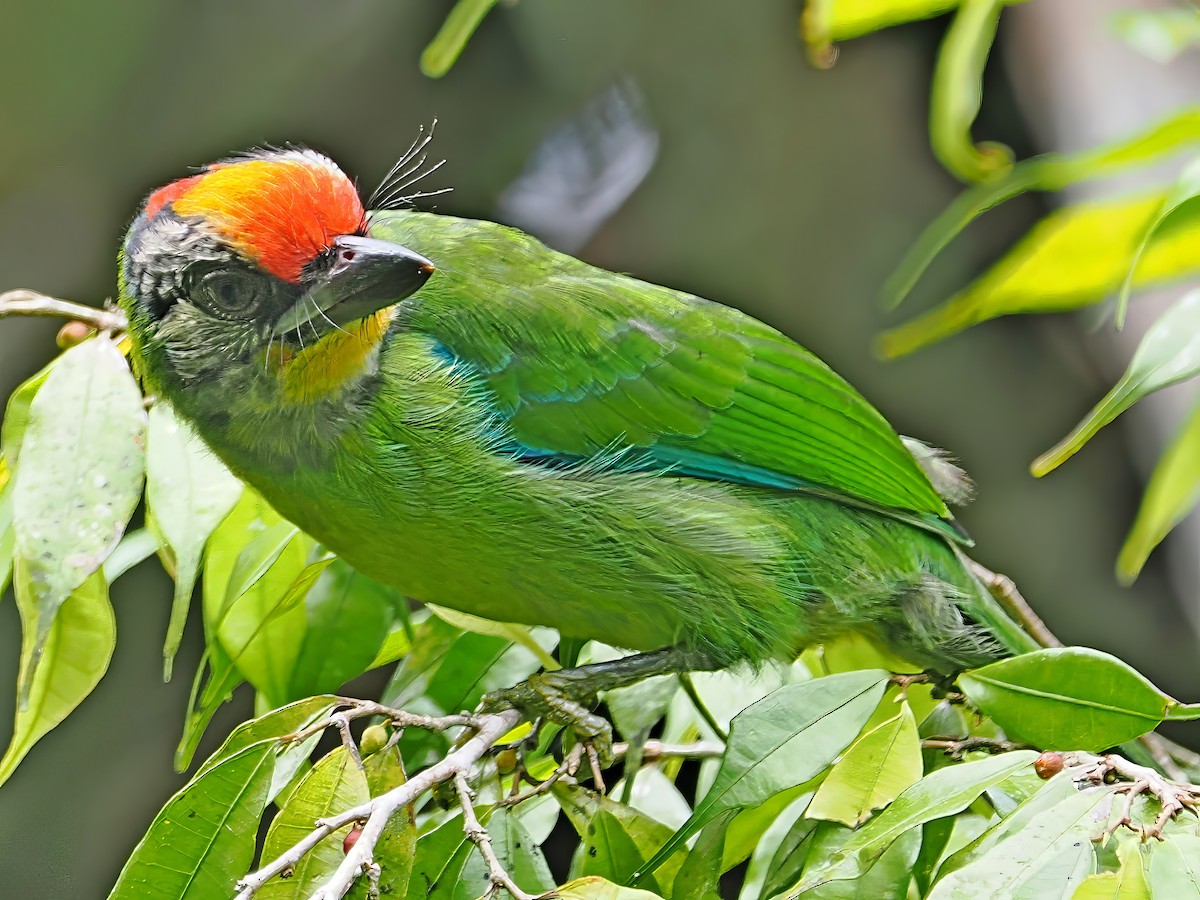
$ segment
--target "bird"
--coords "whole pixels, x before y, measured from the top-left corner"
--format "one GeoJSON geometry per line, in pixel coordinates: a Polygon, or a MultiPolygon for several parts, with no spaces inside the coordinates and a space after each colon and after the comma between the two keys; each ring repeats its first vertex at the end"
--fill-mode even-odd
{"type": "Polygon", "coordinates": [[[170,402],[226,465],[290,520],[363,573],[414,598],[488,619],[553,627],[566,638],[599,640],[630,652],[624,659],[545,674],[535,690],[506,697],[515,704],[553,695],[558,713],[579,712],[579,698],[659,672],[767,665],[848,633],[861,633],[928,671],[951,674],[1039,646],[996,600],[966,554],[971,544],[946,504],[961,499],[962,474],[941,453],[898,433],[850,384],[792,338],[729,306],[589,265],[511,227],[408,208],[367,209],[352,180],[328,157],[310,148],[261,148],[218,161],[150,193],[138,211],[119,253],[119,292],[138,373],[148,390],[170,402]]]}

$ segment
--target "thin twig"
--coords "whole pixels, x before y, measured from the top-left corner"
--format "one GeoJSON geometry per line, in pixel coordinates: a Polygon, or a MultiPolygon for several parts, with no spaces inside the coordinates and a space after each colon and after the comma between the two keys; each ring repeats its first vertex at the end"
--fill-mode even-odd
{"type": "MultiPolygon", "coordinates": [[[[648,740],[643,743],[642,762],[649,763],[669,758],[701,759],[718,758],[723,755],[725,748],[721,743],[709,741],[699,741],[687,744],[673,744],[655,740],[648,740]]],[[[613,745],[614,757],[619,758],[626,756],[629,749],[629,743],[622,742],[613,745]]]]}
{"type": "Polygon", "coordinates": [[[685,694],[706,725],[713,731],[717,738],[723,742],[728,742],[728,733],[720,724],[704,702],[696,688],[690,672],[681,672],[678,677],[685,694]]]}
{"type": "MultiPolygon", "coordinates": [[[[503,710],[496,713],[473,717],[439,717],[458,725],[465,719],[474,721],[477,733],[458,749],[396,788],[366,802],[329,818],[319,820],[312,831],[281,855],[238,883],[236,900],[249,900],[272,878],[297,864],[299,860],[330,834],[353,821],[367,820],[358,839],[336,871],[312,896],[311,900],[338,900],[345,895],[361,872],[373,862],[373,851],[389,820],[401,809],[409,805],[427,790],[462,773],[468,773],[497,741],[521,720],[517,710],[503,710]]],[[[411,716],[410,725],[421,719],[436,721],[438,717],[411,716]]],[[[362,704],[359,709],[372,705],[362,704]]]]}
{"type": "Polygon", "coordinates": [[[491,844],[490,836],[480,823],[474,809],[472,794],[464,772],[457,772],[454,777],[455,785],[463,815],[463,825],[465,834],[473,843],[487,865],[490,884],[483,897],[488,898],[494,897],[502,887],[516,900],[535,900],[534,896],[522,890],[514,881],[497,857],[491,844]]]}
{"type": "Polygon", "coordinates": [[[1038,643],[1047,648],[1063,647],[1062,643],[1049,629],[1033,610],[1009,577],[993,572],[974,560],[968,560],[974,575],[982,581],[990,593],[1025,629],[1038,643]]]}
{"type": "Polygon", "coordinates": [[[101,309],[58,299],[27,289],[16,289],[0,293],[0,318],[13,315],[43,317],[64,318],[84,322],[99,331],[123,331],[127,326],[127,320],[123,314],[115,310],[101,309]]]}
{"type": "Polygon", "coordinates": [[[942,750],[953,759],[960,759],[964,753],[977,750],[992,753],[1000,753],[1023,749],[1027,749],[1029,745],[1001,739],[978,736],[970,736],[965,738],[953,739],[936,738],[922,739],[921,744],[922,748],[942,750]]]}
{"type": "Polygon", "coordinates": [[[464,714],[434,716],[414,714],[375,702],[343,697],[338,699],[336,707],[341,709],[329,717],[287,737],[290,742],[301,741],[332,726],[340,729],[343,723],[360,718],[372,716],[386,717],[398,729],[412,727],[436,731],[445,731],[459,726],[479,730],[480,717],[464,714]]]}

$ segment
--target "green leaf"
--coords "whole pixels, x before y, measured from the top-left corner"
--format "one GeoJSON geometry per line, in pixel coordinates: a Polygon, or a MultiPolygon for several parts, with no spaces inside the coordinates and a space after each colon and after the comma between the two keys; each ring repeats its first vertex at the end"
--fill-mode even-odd
{"type": "Polygon", "coordinates": [[[190,766],[196,750],[206,728],[218,708],[244,680],[220,646],[214,642],[209,642],[206,646],[194,677],[183,731],[173,762],[175,770],[182,773],[190,766]]]}
{"type": "Polygon", "coordinates": [[[1135,670],[1111,655],[1085,648],[1050,648],[1007,659],[959,675],[958,682],[971,704],[994,720],[1010,738],[1048,750],[1102,750],[1138,737],[1155,729],[1175,703],[1135,670]]]}
{"type": "MultiPolygon", "coordinates": [[[[804,893],[804,900],[906,900],[913,875],[913,866],[920,847],[921,833],[915,829],[898,837],[866,872],[859,878],[826,882],[804,893]]],[[[828,822],[821,822],[814,835],[812,848],[807,855],[809,860],[821,860],[840,852],[853,834],[848,828],[828,822]]],[[[788,896],[794,896],[790,890],[788,896]]]]}
{"type": "Polygon", "coordinates": [[[983,791],[1032,763],[1038,754],[1032,751],[1017,751],[938,769],[905,791],[885,809],[852,834],[842,850],[810,867],[794,891],[800,893],[830,881],[857,878],[867,871],[900,836],[936,819],[959,813],[973,802],[983,791]]]}
{"type": "Polygon", "coordinates": [[[251,745],[270,740],[279,740],[328,717],[337,704],[337,697],[326,695],[311,697],[292,703],[245,722],[236,727],[218,749],[202,764],[198,774],[206,771],[251,745]]]}
{"type": "Polygon", "coordinates": [[[478,26],[498,0],[458,0],[435,37],[422,53],[420,64],[421,71],[429,78],[439,78],[445,75],[455,63],[478,26]]]}
{"type": "Polygon", "coordinates": [[[234,894],[234,885],[248,870],[253,860],[258,824],[266,805],[274,767],[274,755],[270,741],[249,746],[199,775],[165,804],[123,868],[108,900],[225,900],[234,894]]]}
{"type": "Polygon", "coordinates": [[[1129,585],[1136,579],[1152,551],[1187,514],[1200,498],[1200,404],[1198,404],[1162,454],[1147,485],[1135,520],[1118,556],[1116,567],[1118,579],[1129,585]]]}
{"type": "Polygon", "coordinates": [[[1194,8],[1130,9],[1121,10],[1112,15],[1110,22],[1113,31],[1129,44],[1151,60],[1161,64],[1169,63],[1185,50],[1200,43],[1200,13],[1194,8]]]}
{"type": "MultiPolygon", "coordinates": [[[[400,898],[407,894],[413,866],[418,836],[413,806],[397,811],[386,824],[374,849],[373,858],[380,867],[379,896],[400,898]]],[[[371,796],[376,797],[404,783],[404,769],[398,753],[394,747],[374,753],[364,761],[364,769],[371,796]]],[[[369,900],[366,879],[359,879],[347,896],[356,900],[369,900]]],[[[545,800],[552,802],[552,797],[545,800]]]]}
{"type": "Polygon", "coordinates": [[[1144,863],[1139,840],[1131,835],[1118,834],[1117,854],[1121,864],[1119,870],[1089,875],[1072,896],[1072,900],[1151,900],[1150,888],[1146,878],[1144,863]]]}
{"type": "MultiPolygon", "coordinates": [[[[287,803],[274,819],[267,834],[263,850],[263,859],[274,859],[312,831],[314,822],[367,802],[370,797],[365,773],[343,747],[339,746],[316,762],[292,792],[287,803]]],[[[323,839],[297,863],[292,876],[286,879],[276,878],[264,885],[257,896],[265,900],[300,900],[311,895],[316,888],[328,878],[344,858],[342,843],[352,826],[347,825],[323,839]]]]}
{"type": "MultiPolygon", "coordinates": [[[[1100,302],[1122,285],[1140,235],[1162,204],[1165,192],[1155,191],[1131,197],[1077,204],[1055,211],[1041,220],[980,278],[936,308],[880,336],[878,350],[886,358],[900,357],[974,325],[1005,315],[1073,310],[1100,302]]],[[[1152,239],[1133,279],[1137,287],[1178,279],[1200,269],[1200,228],[1195,220],[1157,232],[1152,239]]]]}
{"type": "Polygon", "coordinates": [[[598,876],[589,876],[573,880],[557,889],[554,895],[561,900],[661,900],[660,895],[644,890],[617,885],[598,876]]]}
{"type": "Polygon", "coordinates": [[[121,541],[101,567],[105,577],[110,584],[155,553],[159,547],[159,540],[149,529],[143,528],[125,534],[121,541]]]}
{"type": "Polygon", "coordinates": [[[921,747],[915,720],[907,702],[902,702],[899,713],[861,736],[851,745],[820,786],[806,813],[806,817],[840,822],[850,827],[856,827],[868,818],[873,810],[886,805],[922,777],[921,747]]]}
{"type": "MultiPolygon", "coordinates": [[[[115,646],[115,620],[108,595],[108,587],[102,573],[96,572],[70,594],[55,616],[39,663],[33,667],[26,703],[17,705],[12,737],[0,764],[0,785],[9,778],[19,763],[37,741],[61,722],[89,695],[106,671],[115,646]]],[[[34,649],[36,610],[23,570],[24,563],[17,563],[16,596],[24,625],[21,656],[22,670],[29,666],[34,649]]]]}
{"type": "Polygon", "coordinates": [[[674,853],[689,837],[726,810],[759,804],[782,791],[804,783],[826,768],[838,754],[850,744],[878,704],[889,675],[878,669],[829,676],[800,684],[785,685],[741,712],[731,721],[729,742],[713,785],[695,809],[694,814],[648,862],[644,871],[651,872],[674,853]]]}
{"type": "Polygon", "coordinates": [[[1196,159],[1186,167],[1165,197],[1161,205],[1149,222],[1139,239],[1119,294],[1116,321],[1117,329],[1123,327],[1133,280],[1140,261],[1149,243],[1160,229],[1187,204],[1200,194],[1200,159],[1196,159]]]}
{"type": "MultiPolygon", "coordinates": [[[[12,526],[12,492],[6,478],[0,478],[0,598],[2,598],[9,584],[12,572],[15,548],[15,532],[12,526]]],[[[0,466],[5,461],[0,456],[0,466]]]]}
{"type": "MultiPolygon", "coordinates": [[[[564,812],[582,840],[572,871],[574,876],[598,875],[620,884],[631,884],[631,876],[644,866],[655,850],[672,836],[671,828],[629,807],[576,786],[565,786],[561,782],[552,789],[564,812]]],[[[668,860],[658,871],[643,878],[649,888],[664,896],[670,896],[674,879],[683,861],[683,856],[668,860]]]]}
{"type": "Polygon", "coordinates": [[[170,680],[172,663],[180,643],[205,544],[211,534],[232,509],[242,494],[242,485],[203,443],[187,423],[179,419],[168,402],[159,401],[150,409],[148,427],[146,496],[149,515],[169,549],[174,565],[175,590],[170,622],[164,647],[164,680],[170,680]]]}
{"type": "Polygon", "coordinates": [[[1093,788],[1078,792],[1030,819],[1027,824],[970,864],[943,877],[935,885],[929,900],[966,900],[983,896],[1029,898],[1069,897],[1096,867],[1092,840],[1104,827],[1094,814],[1098,806],[1111,800],[1112,792],[1107,788],[1093,788]]]}
{"type": "Polygon", "coordinates": [[[1046,154],[1018,162],[1007,175],[967,188],[926,228],[887,282],[883,291],[885,307],[892,308],[902,302],[937,255],[976,218],[1003,202],[1028,191],[1059,191],[1075,183],[1113,174],[1129,166],[1142,165],[1163,157],[1200,140],[1200,107],[1187,107],[1130,138],[1071,154],[1046,154]]]}
{"type": "Polygon", "coordinates": [[[531,652],[549,672],[561,668],[557,660],[538,644],[534,636],[534,629],[526,625],[494,621],[455,610],[430,604],[424,604],[433,614],[461,630],[499,637],[507,641],[521,645],[531,652]]]}
{"type": "Polygon", "coordinates": [[[1126,372],[1109,392],[1065,439],[1034,461],[1030,469],[1035,476],[1040,477],[1055,469],[1073,455],[1102,428],[1143,397],[1168,386],[1193,377],[1200,372],[1200,289],[1189,292],[1150,327],[1141,341],[1126,372]]]}
{"type": "Polygon", "coordinates": [[[302,644],[291,671],[288,692],[292,697],[333,690],[368,670],[387,639],[393,623],[396,605],[404,600],[397,592],[363,576],[341,560],[334,560],[323,569],[304,599],[307,621],[302,644]]]}
{"type": "Polygon", "coordinates": [[[707,823],[701,831],[694,846],[690,849],[673,881],[671,900],[720,900],[719,887],[720,877],[724,870],[725,842],[726,832],[733,817],[737,814],[737,810],[730,809],[707,823]]]}
{"type": "Polygon", "coordinates": [[[64,357],[60,355],[41,370],[18,386],[9,397],[0,429],[0,447],[3,451],[10,472],[16,469],[25,433],[29,422],[31,405],[37,393],[45,383],[52,370],[64,357]]]}
{"type": "Polygon", "coordinates": [[[942,42],[933,76],[930,100],[930,143],[935,155],[952,174],[966,181],[981,181],[1002,174],[1013,166],[1013,153],[1008,147],[990,142],[976,146],[971,136],[971,128],[978,114],[982,99],[982,76],[996,31],[1003,0],[960,0],[959,8],[942,42]]]}
{"type": "Polygon", "coordinates": [[[22,463],[13,478],[13,514],[17,553],[25,567],[27,587],[37,613],[36,620],[26,618],[26,629],[33,628],[34,644],[20,675],[21,703],[26,701],[34,667],[38,664],[58,608],[83,581],[99,568],[118,543],[132,513],[140,501],[144,469],[145,415],[141,394],[125,360],[111,340],[97,337],[66,351],[30,404],[28,425],[22,441],[22,463]]]}
{"type": "Polygon", "coordinates": [[[1164,841],[1152,850],[1150,857],[1150,887],[1152,896],[1180,900],[1200,897],[1200,838],[1192,834],[1173,834],[1165,837],[1164,841]]]}

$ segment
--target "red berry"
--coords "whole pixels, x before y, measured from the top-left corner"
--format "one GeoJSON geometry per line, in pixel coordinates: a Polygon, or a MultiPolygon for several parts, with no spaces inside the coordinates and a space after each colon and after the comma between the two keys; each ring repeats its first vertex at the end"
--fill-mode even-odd
{"type": "Polygon", "coordinates": [[[1044,780],[1048,780],[1063,770],[1064,766],[1063,754],[1056,752],[1043,752],[1034,762],[1035,773],[1044,780]]]}
{"type": "Polygon", "coordinates": [[[359,824],[355,824],[345,837],[343,843],[343,848],[344,854],[348,854],[357,842],[362,833],[362,826],[359,824]]]}

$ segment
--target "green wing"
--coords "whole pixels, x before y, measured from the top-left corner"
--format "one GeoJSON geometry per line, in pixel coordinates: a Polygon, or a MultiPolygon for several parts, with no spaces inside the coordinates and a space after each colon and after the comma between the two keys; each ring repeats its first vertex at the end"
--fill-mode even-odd
{"type": "Polygon", "coordinates": [[[492,388],[499,413],[508,418],[516,451],[531,457],[577,459],[621,451],[642,464],[715,480],[813,492],[893,513],[944,532],[948,510],[918,464],[883,417],[848,384],[811,353],[773,329],[737,311],[696,297],[598,269],[553,251],[521,232],[489,223],[414,212],[373,213],[372,235],[401,243],[429,257],[439,268],[426,286],[401,307],[406,325],[435,337],[453,360],[480,374],[492,388]]]}

